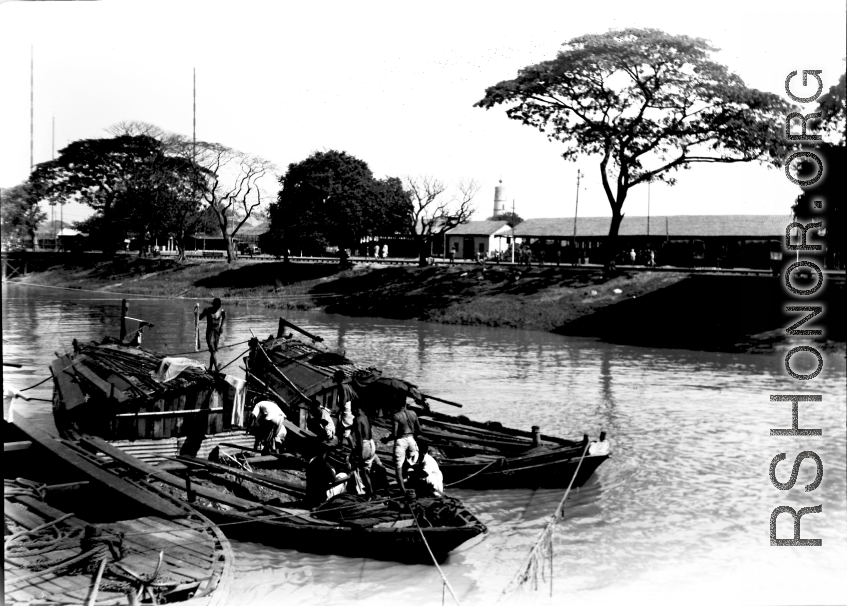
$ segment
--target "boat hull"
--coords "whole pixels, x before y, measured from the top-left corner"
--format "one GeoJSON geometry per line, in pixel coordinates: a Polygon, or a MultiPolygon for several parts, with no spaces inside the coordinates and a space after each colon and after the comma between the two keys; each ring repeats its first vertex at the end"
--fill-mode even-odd
{"type": "Polygon", "coordinates": [[[593,475],[599,467],[610,455],[585,456],[581,464],[578,457],[569,457],[565,460],[534,462],[525,460],[515,460],[503,459],[487,467],[481,464],[469,465],[442,463],[441,468],[445,486],[466,489],[533,488],[565,488],[572,483],[574,489],[583,486],[593,475]]]}
{"type": "Polygon", "coordinates": [[[409,564],[432,564],[427,545],[438,563],[444,562],[452,551],[487,532],[481,522],[458,528],[423,528],[424,541],[417,527],[373,529],[335,526],[331,527],[300,525],[271,520],[256,520],[246,516],[196,505],[196,509],[221,526],[227,536],[234,540],[255,542],[274,547],[322,555],[334,554],[348,557],[365,558],[409,564]]]}

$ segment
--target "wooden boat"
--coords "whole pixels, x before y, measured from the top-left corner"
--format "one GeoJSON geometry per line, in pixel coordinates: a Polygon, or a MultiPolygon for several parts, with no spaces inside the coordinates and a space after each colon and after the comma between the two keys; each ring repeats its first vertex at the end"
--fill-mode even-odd
{"type": "MultiPolygon", "coordinates": [[[[164,492],[191,504],[192,508],[219,525],[227,536],[311,553],[332,554],[414,563],[432,563],[427,546],[438,561],[443,561],[453,549],[487,532],[487,528],[455,499],[415,499],[411,508],[398,496],[367,502],[351,497],[339,504],[331,501],[323,508],[311,510],[304,505],[305,487],[301,474],[259,469],[249,472],[183,454],[167,464],[151,465],[95,436],[78,436],[77,440],[54,440],[34,432],[50,448],[62,450],[71,462],[96,481],[108,481],[112,478],[131,480],[137,487],[150,490],[144,505],[156,509],[156,500],[164,492]],[[260,487],[252,493],[246,485],[260,487]]],[[[172,515],[171,511],[161,511],[162,515],[172,515]]]]}
{"type": "MultiPolygon", "coordinates": [[[[343,404],[354,396],[359,397],[370,418],[381,459],[387,466],[392,464],[388,445],[380,445],[380,439],[390,434],[391,420],[387,412],[410,398],[416,403],[408,407],[418,413],[424,436],[430,441],[430,451],[439,463],[446,487],[457,486],[464,488],[566,488],[572,480],[577,487],[585,483],[609,456],[609,444],[602,432],[598,440],[590,443],[587,434],[580,440],[569,440],[541,434],[536,426],[531,432],[505,427],[495,422],[480,423],[463,416],[453,416],[431,410],[427,400],[434,400],[457,406],[461,405],[422,393],[412,384],[402,380],[383,376],[377,369],[361,367],[340,355],[325,351],[316,346],[320,338],[303,331],[312,343],[294,337],[287,329],[300,329],[281,318],[277,338],[251,342],[248,371],[248,383],[253,391],[282,404],[288,417],[306,433],[310,402],[317,401],[337,415],[343,404]]],[[[302,440],[297,439],[286,442],[295,449],[303,447],[302,440]]]]}
{"type": "Polygon", "coordinates": [[[175,377],[164,381],[156,376],[166,358],[162,355],[139,346],[129,345],[114,339],[108,339],[100,344],[75,344],[73,354],[58,357],[50,366],[54,382],[53,410],[55,423],[62,437],[82,433],[99,436],[147,460],[164,461],[165,457],[183,454],[206,456],[221,441],[252,445],[254,440],[243,428],[243,396],[220,375],[197,367],[187,367],[175,377]]]}
{"type": "Polygon", "coordinates": [[[233,572],[233,554],[228,540],[214,524],[183,503],[166,494],[109,474],[105,484],[86,472],[87,464],[77,467],[78,454],[23,420],[18,421],[24,428],[4,423],[4,559],[5,603],[20,603],[29,605],[175,603],[196,606],[225,605],[233,572]]]}

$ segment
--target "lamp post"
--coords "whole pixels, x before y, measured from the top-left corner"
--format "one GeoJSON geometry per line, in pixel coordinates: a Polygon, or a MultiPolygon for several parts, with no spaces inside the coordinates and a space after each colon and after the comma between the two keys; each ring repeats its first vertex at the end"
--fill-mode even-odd
{"type": "Polygon", "coordinates": [[[648,180],[648,205],[647,211],[648,209],[647,220],[647,231],[648,241],[649,243],[650,229],[650,190],[652,181],[648,180]]]}
{"type": "Polygon", "coordinates": [[[580,183],[581,178],[582,174],[578,168],[577,177],[576,199],[573,232],[573,240],[574,250],[576,247],[577,226],[578,212],[578,203],[580,183]]]}

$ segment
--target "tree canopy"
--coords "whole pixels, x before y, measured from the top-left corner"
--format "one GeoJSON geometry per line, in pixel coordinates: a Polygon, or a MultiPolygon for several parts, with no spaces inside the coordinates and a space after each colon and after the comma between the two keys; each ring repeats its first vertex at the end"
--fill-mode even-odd
{"type": "Polygon", "coordinates": [[[144,238],[146,234],[157,235],[171,234],[176,214],[181,212],[194,213],[198,210],[198,200],[195,191],[200,169],[186,158],[170,154],[162,142],[147,135],[120,135],[112,138],[76,140],[59,152],[58,158],[38,165],[30,177],[30,182],[37,195],[53,203],[76,199],[94,208],[95,215],[88,223],[95,231],[91,234],[106,250],[115,250],[126,233],[134,233],[144,238]]]}
{"type": "Polygon", "coordinates": [[[364,237],[410,233],[406,217],[412,205],[398,178],[376,179],[366,162],[342,151],[329,150],[314,153],[303,161],[290,164],[285,174],[278,180],[281,186],[276,203],[272,204],[269,213],[272,224],[272,235],[284,252],[293,249],[316,254],[323,254],[328,246],[343,248],[355,248],[364,237]]]}
{"type": "MultiPolygon", "coordinates": [[[[828,92],[820,97],[816,111],[821,113],[821,121],[813,123],[814,129],[824,133],[824,140],[815,145],[808,142],[802,147],[820,157],[825,167],[822,178],[815,183],[802,188],[804,192],[796,199],[793,209],[795,217],[803,223],[822,221],[826,238],[817,238],[816,242],[825,241],[829,253],[826,262],[831,267],[844,268],[845,236],[847,232],[847,222],[844,215],[844,194],[847,184],[843,168],[847,159],[847,149],[844,130],[847,111],[847,99],[845,95],[845,75],[841,75],[838,83],[830,88],[828,92]],[[819,208],[815,202],[820,202],[819,208]]],[[[797,164],[798,179],[808,179],[818,171],[816,163],[807,159],[797,164]]]]}
{"type": "Polygon", "coordinates": [[[511,211],[506,211],[495,215],[489,218],[488,220],[499,221],[507,221],[510,227],[514,227],[523,222],[523,220],[518,214],[511,211]]]}
{"type": "Polygon", "coordinates": [[[23,183],[8,189],[4,188],[0,194],[2,217],[2,233],[3,241],[7,243],[15,242],[27,237],[31,240],[34,249],[36,246],[36,231],[40,223],[46,219],[46,213],[41,210],[37,196],[33,195],[30,183],[23,183]]]}
{"type": "Polygon", "coordinates": [[[741,78],[709,57],[716,49],[703,39],[669,34],[656,29],[628,29],[574,38],[566,43],[556,58],[521,69],[517,77],[490,87],[476,106],[487,109],[504,103],[507,116],[540,130],[551,140],[566,144],[562,157],[572,161],[582,154],[598,157],[602,185],[612,210],[610,244],[618,232],[628,191],[633,187],[652,180],[674,184],[673,171],[698,163],[727,163],[757,161],[778,165],[783,156],[782,121],[791,106],[774,94],[747,87],[741,78]]]}

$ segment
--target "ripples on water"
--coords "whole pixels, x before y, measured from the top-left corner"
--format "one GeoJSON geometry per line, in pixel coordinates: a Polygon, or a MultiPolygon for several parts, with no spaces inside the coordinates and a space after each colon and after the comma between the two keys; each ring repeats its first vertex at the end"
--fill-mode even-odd
{"type": "MultiPolygon", "coordinates": [[[[619,346],[535,332],[446,326],[300,312],[286,317],[325,338],[330,347],[344,349],[350,358],[417,383],[424,391],[466,404],[462,411],[445,406],[441,410],[525,428],[537,423],[545,433],[574,437],[608,430],[614,454],[584,487],[572,493],[555,537],[554,598],[549,599],[547,586],[513,595],[512,602],[555,603],[569,602],[748,603],[843,602],[846,596],[840,579],[847,556],[845,369],[843,356],[827,356],[825,370],[812,386],[803,386],[784,375],[781,356],[720,354],[619,346]],[[769,515],[776,505],[810,506],[824,504],[824,514],[803,517],[803,537],[823,538],[822,548],[772,549],[768,543],[769,515]],[[803,463],[795,488],[787,493],[773,489],[768,478],[769,461],[780,451],[788,454],[778,471],[781,480],[787,478],[794,455],[803,450],[815,450],[825,463],[824,480],[815,492],[804,494],[801,487],[814,478],[813,463],[803,463]],[[770,393],[824,393],[823,404],[801,404],[801,427],[823,427],[823,438],[769,437],[769,429],[791,425],[791,405],[769,403],[770,393]]],[[[441,579],[434,568],[275,550],[258,544],[236,543],[237,579],[229,604],[257,606],[264,604],[441,604],[441,579]]],[[[4,382],[19,389],[45,377],[53,352],[69,350],[72,339],[89,340],[118,332],[120,300],[111,295],[3,286],[3,360],[24,364],[22,370],[4,368],[4,382]]],[[[492,604],[515,573],[563,494],[560,490],[454,491],[490,527],[484,540],[455,551],[443,568],[463,604],[492,604]]],[[[131,300],[130,315],[157,323],[144,345],[167,353],[190,351],[194,301],[131,300]]],[[[225,345],[275,333],[278,312],[258,307],[229,305],[225,345]]],[[[48,403],[16,403],[17,411],[52,426],[48,403]]],[[[790,517],[782,516],[778,525],[780,537],[791,537],[790,517]]],[[[236,358],[247,345],[225,350],[224,363],[236,358]]],[[[48,384],[28,394],[49,399],[48,384]]],[[[187,356],[207,361],[207,355],[191,353],[187,356]]]]}

